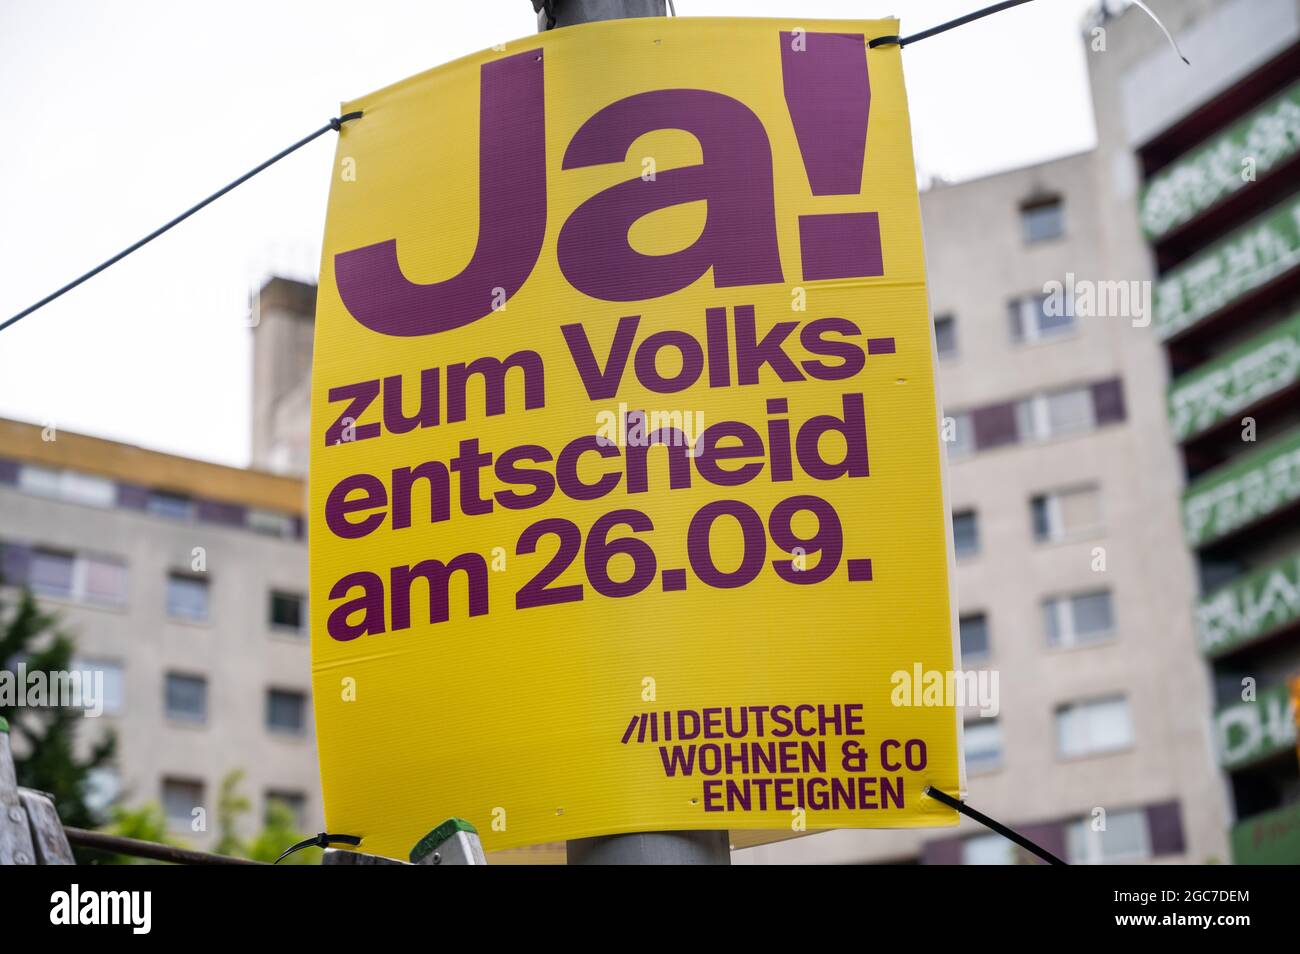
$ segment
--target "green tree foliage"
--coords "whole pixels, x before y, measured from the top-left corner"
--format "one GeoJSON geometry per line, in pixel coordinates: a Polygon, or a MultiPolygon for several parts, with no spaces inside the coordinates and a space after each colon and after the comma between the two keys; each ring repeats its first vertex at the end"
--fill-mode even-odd
{"type": "MultiPolygon", "coordinates": [[[[0,716],[7,720],[11,728],[18,785],[50,793],[64,825],[92,829],[105,820],[88,804],[92,771],[113,761],[117,740],[111,730],[102,734],[84,757],[77,754],[76,734],[85,721],[82,710],[69,707],[4,705],[7,700],[0,700],[0,716]]],[[[0,596],[0,667],[17,675],[18,662],[25,662],[27,672],[71,672],[75,649],[71,638],[57,628],[57,618],[43,611],[26,588],[8,603],[0,596]]]]}
{"type": "MultiPolygon", "coordinates": [[[[116,751],[116,736],[110,731],[103,733],[84,756],[78,756],[77,733],[85,717],[80,708],[19,706],[0,698],[0,714],[10,725],[18,784],[51,794],[64,826],[100,829],[112,834],[155,843],[187,847],[169,835],[162,807],[152,803],[132,808],[112,806],[106,819],[90,805],[91,771],[111,763],[116,751]]],[[[24,662],[27,672],[71,672],[76,648],[70,636],[58,628],[58,618],[42,609],[29,591],[24,589],[8,602],[0,595],[0,668],[18,675],[17,665],[24,662]]],[[[238,769],[224,776],[218,793],[216,853],[273,863],[282,851],[302,839],[290,808],[273,800],[268,805],[263,825],[249,842],[239,837],[240,820],[252,810],[251,801],[239,790],[245,774],[238,769]]],[[[101,864],[151,864],[149,860],[102,851],[76,850],[79,862],[101,864]]],[[[311,847],[291,855],[281,864],[319,864],[321,851],[311,847]]]]}
{"type": "MultiPolygon", "coordinates": [[[[273,799],[268,802],[265,819],[261,828],[251,841],[244,842],[238,835],[239,820],[251,810],[251,801],[239,791],[244,775],[243,770],[234,770],[222,779],[217,807],[218,839],[215,852],[270,863],[274,862],[281,853],[304,837],[297,828],[293,814],[289,807],[273,799]]],[[[321,856],[320,848],[306,848],[291,855],[280,864],[319,864],[321,856]]]]}
{"type": "Polygon", "coordinates": [[[218,839],[214,849],[216,854],[246,857],[244,844],[238,836],[237,829],[240,817],[251,810],[251,801],[238,790],[245,773],[241,770],[233,770],[223,777],[218,798],[217,811],[218,839]]]}
{"type": "MultiPolygon", "coordinates": [[[[268,804],[264,828],[248,846],[247,857],[259,861],[271,863],[285,850],[305,837],[302,833],[297,830],[293,813],[289,807],[273,800],[268,804]]],[[[298,851],[286,858],[281,864],[320,864],[322,849],[310,847],[298,851]]]]}
{"type": "MultiPolygon", "coordinates": [[[[111,810],[111,820],[104,830],[111,834],[155,843],[184,847],[169,836],[165,817],[161,807],[153,802],[134,809],[129,809],[123,806],[114,806],[111,810]]],[[[163,863],[127,855],[95,852],[93,863],[116,865],[145,864],[158,864],[163,863]]]]}

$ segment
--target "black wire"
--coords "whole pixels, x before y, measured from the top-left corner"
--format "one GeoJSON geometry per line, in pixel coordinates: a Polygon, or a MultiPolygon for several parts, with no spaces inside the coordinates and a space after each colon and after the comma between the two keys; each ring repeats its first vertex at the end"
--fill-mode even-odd
{"type": "Polygon", "coordinates": [[[338,131],[343,123],[362,117],[361,110],[332,119],[324,126],[273,156],[228,184],[133,244],[54,292],[0,324],[1,331],[53,301],[142,247],[270,166],[329,131],[338,131]]]}
{"type": "MultiPolygon", "coordinates": [[[[22,311],[0,324],[0,332],[60,297],[142,247],[276,162],[331,130],[338,131],[343,123],[359,118],[363,113],[358,111],[332,119],[324,126],[283,150],[198,203],[138,241],[22,311]]],[[[873,38],[869,44],[872,48],[894,43],[902,47],[1012,7],[1027,3],[1031,0],[1004,0],[998,3],[905,38],[890,36],[873,38]]],[[[554,27],[554,0],[541,0],[541,7],[547,11],[549,29],[554,27]]],[[[536,8],[540,0],[533,0],[536,8]]]]}
{"type": "Polygon", "coordinates": [[[933,787],[927,787],[923,793],[967,816],[1025,849],[1052,865],[1066,865],[1066,862],[1013,830],[980,812],[950,795],[933,787]]]}
{"type": "Polygon", "coordinates": [[[1004,0],[998,3],[904,38],[893,36],[878,37],[870,41],[869,46],[873,48],[884,45],[897,44],[901,49],[907,45],[939,34],[1001,11],[1029,2],[1031,0],[1004,0]]]}

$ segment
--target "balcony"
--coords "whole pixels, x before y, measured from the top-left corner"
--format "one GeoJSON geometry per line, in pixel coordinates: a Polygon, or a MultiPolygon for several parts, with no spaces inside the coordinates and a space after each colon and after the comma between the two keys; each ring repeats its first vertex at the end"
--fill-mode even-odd
{"type": "Polygon", "coordinates": [[[1233,581],[1204,597],[1196,607],[1196,624],[1201,650],[1209,658],[1219,657],[1251,645],[1300,622],[1300,553],[1296,553],[1233,581]]]}
{"type": "Polygon", "coordinates": [[[1266,102],[1203,146],[1164,169],[1150,180],[1140,199],[1140,217],[1144,235],[1154,244],[1203,214],[1217,207],[1253,182],[1278,169],[1300,153],[1300,86],[1298,82],[1266,102]],[[1243,164],[1243,157],[1250,157],[1255,163],[1249,168],[1243,164]]]}
{"type": "Polygon", "coordinates": [[[1160,340],[1168,341],[1256,295],[1300,270],[1300,195],[1292,197],[1163,276],[1155,287],[1155,328],[1160,340]]]}
{"type": "Polygon", "coordinates": [[[1184,443],[1263,402],[1279,395],[1300,381],[1300,313],[1272,327],[1195,371],[1177,378],[1169,388],[1168,407],[1172,430],[1177,441],[1184,443]]]}
{"type": "Polygon", "coordinates": [[[1217,710],[1214,718],[1220,763],[1226,771],[1236,771],[1263,761],[1282,752],[1295,749],[1296,743],[1296,729],[1294,707],[1287,685],[1279,685],[1260,691],[1256,701],[1236,703],[1217,710]]]}
{"type": "Polygon", "coordinates": [[[1235,825],[1231,832],[1233,863],[1238,864],[1281,865],[1300,865],[1300,802],[1293,802],[1278,809],[1253,816],[1235,825]]]}
{"type": "Polygon", "coordinates": [[[1300,427],[1195,480],[1183,494],[1183,512],[1185,531],[1190,547],[1201,548],[1217,542],[1293,505],[1300,500],[1300,427]]]}

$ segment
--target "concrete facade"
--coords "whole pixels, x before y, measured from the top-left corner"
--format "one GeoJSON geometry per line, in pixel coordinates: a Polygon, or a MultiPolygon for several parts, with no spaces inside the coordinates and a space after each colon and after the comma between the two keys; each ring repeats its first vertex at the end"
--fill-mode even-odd
{"type": "Polygon", "coordinates": [[[310,415],[310,376],[314,331],[315,287],[300,283],[280,280],[267,283],[255,301],[253,320],[253,427],[252,466],[272,473],[306,476],[309,450],[307,421],[310,415]]]}
{"type": "Polygon", "coordinates": [[[224,776],[235,769],[246,772],[240,791],[252,801],[243,834],[254,834],[271,794],[293,802],[303,831],[321,831],[322,815],[313,731],[306,629],[272,625],[269,607],[272,592],[305,600],[307,589],[306,547],[301,531],[305,488],[300,480],[208,464],[11,421],[0,421],[0,537],[7,583],[29,583],[76,642],[79,667],[121,679],[116,702],[101,717],[85,719],[77,741],[86,748],[108,728],[118,734],[116,777],[101,777],[101,794],[133,807],[150,802],[169,805],[175,837],[194,847],[209,848],[215,836],[217,791],[224,776]],[[112,593],[90,594],[80,581],[66,589],[57,576],[68,558],[119,567],[112,593]],[[206,716],[196,720],[169,710],[166,699],[168,674],[206,681],[206,716]],[[206,619],[185,618],[168,610],[171,574],[206,584],[206,619]],[[302,723],[298,731],[268,728],[268,693],[273,689],[300,695],[302,723]],[[199,786],[192,807],[206,810],[207,831],[197,831],[180,817],[182,785],[199,786]],[[51,478],[73,473],[76,485],[51,478]]]}
{"type": "Polygon", "coordinates": [[[1179,431],[1169,438],[1187,484],[1183,494],[1184,540],[1200,576],[1190,609],[1199,623],[1198,641],[1213,670],[1215,747],[1233,825],[1233,860],[1300,863],[1300,839],[1286,819],[1300,810],[1300,768],[1296,757],[1294,709],[1287,683],[1300,676],[1300,477],[1294,448],[1300,431],[1300,349],[1290,346],[1300,301],[1300,1],[1283,0],[1165,0],[1152,3],[1193,64],[1186,68],[1142,13],[1133,9],[1107,24],[1107,51],[1094,57],[1091,77],[1102,167],[1137,186],[1140,214],[1137,223],[1112,207],[1110,246],[1117,257],[1153,259],[1156,275],[1156,327],[1172,376],[1168,400],[1179,431]]]}

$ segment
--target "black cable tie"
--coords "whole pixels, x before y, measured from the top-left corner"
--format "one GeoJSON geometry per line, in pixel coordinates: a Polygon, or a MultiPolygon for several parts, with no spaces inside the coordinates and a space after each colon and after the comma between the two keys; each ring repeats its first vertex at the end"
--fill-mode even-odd
{"type": "Polygon", "coordinates": [[[987,816],[956,798],[932,786],[927,786],[923,791],[923,795],[927,795],[947,806],[970,818],[1037,856],[1051,865],[1067,865],[1065,861],[1006,826],[987,816]]]}
{"type": "MultiPolygon", "coordinates": [[[[277,864],[286,857],[300,850],[310,847],[326,848],[333,844],[341,844],[355,847],[360,845],[362,840],[359,836],[321,832],[309,838],[303,840],[288,848],[278,856],[273,864],[277,864]]],[[[345,121],[349,117],[340,117],[345,121]]]]}
{"type": "Polygon", "coordinates": [[[898,35],[875,37],[868,42],[868,48],[876,48],[881,46],[898,44],[896,45],[902,46],[902,41],[898,35]]]}
{"type": "Polygon", "coordinates": [[[330,125],[335,132],[340,131],[342,124],[363,117],[363,111],[354,111],[332,119],[330,121],[330,125]]]}

